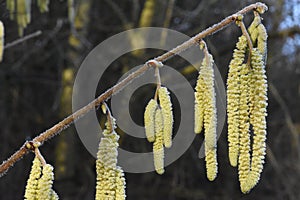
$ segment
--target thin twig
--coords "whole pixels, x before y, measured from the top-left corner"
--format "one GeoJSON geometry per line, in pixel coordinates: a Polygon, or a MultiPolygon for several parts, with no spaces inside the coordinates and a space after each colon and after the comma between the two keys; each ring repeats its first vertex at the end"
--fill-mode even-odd
{"type": "Polygon", "coordinates": [[[35,152],[34,150],[36,156],[40,161],[42,164],[42,166],[45,166],[47,164],[44,158],[40,152],[38,148],[35,148],[35,152]]]}
{"type": "Polygon", "coordinates": [[[238,26],[239,25],[244,36],[246,37],[249,49],[249,53],[247,62],[247,66],[250,66],[251,64],[251,58],[253,47],[252,41],[248,32],[242,19],[238,22],[238,26]]]}
{"type": "Polygon", "coordinates": [[[158,92],[161,86],[161,80],[160,75],[159,68],[158,65],[155,69],[155,74],[157,85],[155,94],[154,98],[157,102],[158,96],[158,92]]]}
{"type": "Polygon", "coordinates": [[[25,36],[12,42],[5,45],[4,49],[7,49],[25,41],[33,38],[38,36],[42,34],[42,31],[39,30],[31,34],[25,36]]]}
{"type": "MultiPolygon", "coordinates": [[[[144,73],[149,69],[154,66],[147,62],[143,66],[134,72],[129,75],[122,81],[116,84],[116,85],[109,89],[87,105],[80,109],[75,112],[44,132],[34,138],[31,142],[35,143],[38,142],[42,144],[46,141],[55,136],[68,127],[77,120],[82,117],[90,111],[99,106],[103,102],[110,98],[111,96],[120,91],[128,84],[135,79],[144,73]]],[[[158,62],[163,62],[198,43],[201,39],[218,31],[229,25],[237,19],[237,16],[245,14],[250,11],[259,8],[263,10],[267,10],[267,6],[264,4],[259,2],[248,6],[236,13],[226,18],[220,22],[196,35],[192,38],[183,43],[170,51],[163,54],[154,60],[158,62]]],[[[0,176],[4,175],[16,162],[24,157],[30,150],[26,148],[27,141],[24,145],[9,158],[1,164],[0,169],[0,176]]]]}

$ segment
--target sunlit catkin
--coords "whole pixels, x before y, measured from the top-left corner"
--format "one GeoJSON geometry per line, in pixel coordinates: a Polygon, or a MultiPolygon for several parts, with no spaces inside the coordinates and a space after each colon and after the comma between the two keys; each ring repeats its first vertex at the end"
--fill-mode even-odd
{"type": "Polygon", "coordinates": [[[163,130],[164,132],[163,125],[163,116],[162,111],[159,107],[156,111],[155,116],[155,136],[156,136],[155,140],[153,144],[154,164],[155,169],[158,174],[163,174],[164,172],[164,146],[163,148],[164,140],[164,135],[163,130]]]}
{"type": "Polygon", "coordinates": [[[4,48],[4,33],[5,35],[4,30],[4,26],[2,22],[0,20],[0,62],[1,62],[3,58],[4,48]]]}
{"type": "Polygon", "coordinates": [[[38,182],[38,190],[37,199],[51,200],[53,194],[52,187],[54,178],[53,167],[49,164],[47,164],[43,166],[42,175],[38,182]]]}
{"type": "Polygon", "coordinates": [[[261,22],[257,28],[258,32],[257,45],[258,50],[259,50],[263,57],[263,62],[266,63],[267,47],[267,32],[265,27],[261,22]]]}
{"type": "Polygon", "coordinates": [[[118,150],[117,152],[118,145],[118,141],[119,137],[115,131],[115,119],[111,117],[108,117],[108,121],[106,123],[106,128],[103,132],[103,137],[100,142],[97,154],[96,167],[97,178],[96,195],[96,200],[110,199],[117,200],[124,200],[126,196],[125,193],[125,183],[124,174],[121,168],[117,166],[117,162],[118,150]]]}
{"type": "Polygon", "coordinates": [[[195,105],[194,128],[194,132],[197,134],[201,132],[203,127],[204,118],[205,102],[205,95],[207,88],[207,86],[205,82],[205,75],[202,73],[204,69],[208,67],[207,65],[209,65],[209,61],[208,60],[204,58],[201,64],[201,65],[197,81],[195,89],[196,90],[194,96],[195,94],[195,105]]]}
{"type": "Polygon", "coordinates": [[[254,135],[253,137],[252,152],[251,165],[251,169],[246,181],[241,184],[241,189],[243,193],[247,193],[258,183],[263,167],[265,157],[266,145],[266,132],[267,100],[267,83],[265,71],[265,66],[263,61],[263,57],[258,49],[255,47],[251,53],[252,54],[251,59],[252,75],[250,83],[252,92],[251,93],[252,109],[250,109],[250,123],[251,123],[254,135]]]}
{"type": "Polygon", "coordinates": [[[155,120],[155,112],[158,107],[157,101],[153,99],[151,99],[147,105],[145,109],[144,116],[145,131],[147,139],[150,142],[154,142],[155,138],[155,124],[154,126],[155,120]]]}
{"type": "Polygon", "coordinates": [[[170,95],[166,87],[160,87],[158,91],[159,100],[160,102],[160,106],[162,111],[163,125],[163,139],[164,145],[166,148],[170,148],[172,145],[172,138],[173,120],[173,115],[171,99],[170,100],[170,95]]]}
{"type": "Polygon", "coordinates": [[[233,54],[233,58],[230,63],[229,67],[229,71],[227,81],[227,111],[228,119],[227,117],[228,127],[228,131],[229,153],[229,161],[232,166],[237,166],[238,161],[239,149],[239,115],[240,117],[239,109],[240,93],[241,95],[240,84],[240,73],[241,67],[244,61],[247,47],[247,39],[244,35],[240,36],[233,54]]]}
{"type": "Polygon", "coordinates": [[[42,168],[41,167],[42,165],[40,161],[36,156],[33,161],[32,166],[29,177],[27,181],[27,183],[24,198],[25,196],[25,200],[35,200],[37,199],[38,189],[39,180],[41,176],[42,172],[42,168]]]}
{"type": "Polygon", "coordinates": [[[238,166],[239,180],[241,184],[241,188],[243,188],[243,185],[247,179],[250,169],[250,132],[249,127],[250,129],[249,116],[249,103],[250,81],[251,75],[250,68],[251,67],[246,64],[241,65],[240,76],[240,87],[241,95],[240,93],[239,112],[240,113],[239,120],[239,127],[240,131],[239,136],[239,149],[238,166]]]}
{"type": "Polygon", "coordinates": [[[205,88],[204,97],[205,101],[204,106],[205,106],[204,113],[204,127],[205,149],[205,157],[206,163],[207,177],[211,182],[216,178],[218,170],[217,163],[217,131],[216,133],[217,124],[216,101],[214,85],[214,80],[213,59],[210,54],[206,54],[205,59],[208,64],[199,71],[203,74],[205,88]]]}

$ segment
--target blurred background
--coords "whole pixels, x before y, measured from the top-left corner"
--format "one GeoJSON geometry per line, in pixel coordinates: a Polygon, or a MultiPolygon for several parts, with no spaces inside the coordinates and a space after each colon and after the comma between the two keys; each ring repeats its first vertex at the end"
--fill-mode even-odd
{"type": "MultiPolygon", "coordinates": [[[[3,61],[0,65],[0,161],[5,160],[28,139],[33,138],[71,113],[72,86],[77,71],[86,55],[97,45],[109,37],[128,29],[147,26],[164,27],[179,31],[191,36],[218,22],[227,16],[256,1],[224,0],[187,0],[183,1],[169,0],[162,1],[154,0],[84,0],[64,1],[50,1],[48,12],[41,13],[37,5],[37,1],[32,1],[31,10],[31,22],[24,30],[24,36],[41,30],[43,34],[5,49],[3,61]]],[[[265,0],[270,10],[262,16],[269,35],[267,69],[269,85],[268,127],[266,164],[259,183],[249,194],[243,195],[240,191],[236,168],[231,167],[228,160],[227,131],[225,127],[218,143],[219,174],[215,181],[209,182],[206,177],[204,159],[198,159],[197,154],[204,136],[197,136],[194,142],[181,158],[166,168],[165,175],[158,175],[154,172],[142,174],[134,174],[126,173],[127,187],[127,199],[138,199],[142,200],[159,199],[193,200],[206,199],[300,199],[300,70],[300,0],[281,0],[275,1],[265,0]]],[[[95,192],[95,159],[87,151],[80,141],[73,125],[60,135],[47,142],[40,150],[48,162],[55,166],[55,179],[54,187],[61,199],[93,199],[95,192]]],[[[237,26],[232,25],[205,39],[225,82],[229,64],[236,41],[241,32],[237,26]]],[[[12,168],[5,176],[0,178],[0,199],[22,199],[33,156],[29,154],[12,168]]],[[[97,93],[99,94],[117,82],[118,78],[138,64],[144,63],[148,59],[158,55],[162,52],[148,50],[124,55],[111,65],[102,78],[97,93]]],[[[10,19],[11,15],[17,16],[19,12],[7,10],[6,1],[0,0],[0,20],[5,24],[5,40],[7,44],[19,39],[20,29],[16,21],[10,19]]],[[[137,124],[143,125],[143,112],[154,88],[150,86],[141,88],[131,99],[131,115],[137,124]]],[[[121,136],[120,147],[137,152],[151,150],[151,146],[144,140],[135,139],[118,130],[121,136]]],[[[182,60],[175,58],[169,64],[182,73],[194,87],[199,72],[192,69],[182,60]]],[[[250,12],[244,20],[247,26],[253,16],[250,12]]],[[[99,116],[99,121],[103,125],[103,117],[99,116]]]]}

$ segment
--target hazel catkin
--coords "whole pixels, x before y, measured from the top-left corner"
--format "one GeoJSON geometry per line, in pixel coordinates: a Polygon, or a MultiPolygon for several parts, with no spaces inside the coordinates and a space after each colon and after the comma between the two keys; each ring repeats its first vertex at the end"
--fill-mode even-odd
{"type": "Polygon", "coordinates": [[[164,146],[168,148],[170,148],[172,145],[172,138],[173,120],[173,116],[172,105],[169,92],[168,91],[166,87],[160,87],[158,91],[159,100],[160,102],[160,106],[162,111],[163,125],[163,136],[164,146]]]}
{"type": "Polygon", "coordinates": [[[42,172],[42,165],[40,161],[36,155],[33,161],[29,177],[27,181],[27,183],[24,198],[25,196],[25,200],[35,200],[37,196],[38,190],[39,179],[40,179],[42,172]]]}
{"type": "Polygon", "coordinates": [[[229,154],[229,160],[231,165],[235,167],[238,163],[239,147],[239,115],[240,117],[239,105],[241,92],[240,85],[240,73],[242,64],[244,63],[247,46],[247,38],[243,35],[239,37],[239,40],[236,45],[236,49],[234,50],[233,57],[229,65],[229,71],[227,81],[227,112],[228,132],[229,154]]]}
{"type": "Polygon", "coordinates": [[[154,142],[155,140],[155,112],[158,107],[157,101],[153,99],[151,99],[147,105],[145,109],[144,116],[145,131],[147,139],[150,142],[154,142]]]}
{"type": "Polygon", "coordinates": [[[158,174],[163,174],[164,172],[164,146],[163,148],[164,140],[164,132],[163,126],[164,128],[163,120],[163,116],[162,111],[159,107],[156,111],[155,116],[155,133],[156,137],[154,142],[153,145],[154,164],[155,169],[158,174]]]}

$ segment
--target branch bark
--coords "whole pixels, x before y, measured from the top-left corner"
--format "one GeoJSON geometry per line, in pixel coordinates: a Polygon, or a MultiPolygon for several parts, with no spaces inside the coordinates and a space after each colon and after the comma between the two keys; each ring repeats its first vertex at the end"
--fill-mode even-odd
{"type": "MultiPolygon", "coordinates": [[[[107,100],[114,94],[122,90],[128,84],[135,79],[144,73],[149,69],[154,66],[147,62],[143,66],[134,72],[129,75],[122,81],[118,83],[99,96],[94,100],[87,105],[73,113],[49,129],[40,134],[34,138],[31,142],[36,143],[38,142],[42,144],[46,141],[59,134],[63,130],[69,127],[73,123],[77,120],[82,117],[94,108],[99,106],[103,102],[107,100]]],[[[244,8],[236,13],[229,16],[224,19],[220,22],[214,25],[199,33],[193,37],[170,51],[163,54],[154,59],[158,62],[163,62],[169,59],[187,49],[199,43],[199,41],[207,36],[215,33],[221,30],[236,20],[238,16],[243,15],[251,11],[255,10],[266,11],[268,7],[264,4],[259,2],[258,3],[252,4],[244,8]]],[[[18,150],[9,158],[0,165],[0,177],[4,175],[18,160],[22,159],[25,155],[31,151],[31,150],[26,147],[29,140],[23,144],[19,150],[18,150]]]]}

